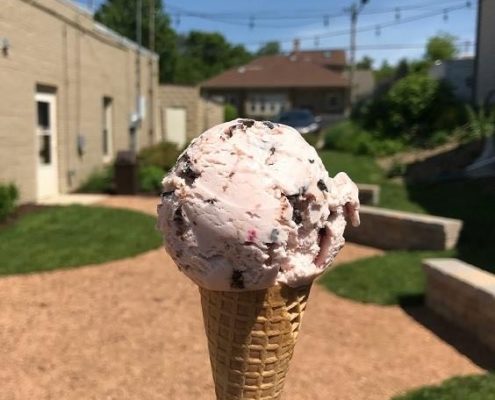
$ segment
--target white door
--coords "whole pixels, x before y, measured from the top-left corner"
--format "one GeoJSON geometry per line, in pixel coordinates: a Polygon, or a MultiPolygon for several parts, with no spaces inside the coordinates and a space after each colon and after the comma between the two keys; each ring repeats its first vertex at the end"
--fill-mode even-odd
{"type": "Polygon", "coordinates": [[[40,199],[52,196],[58,194],[58,174],[57,151],[56,109],[56,99],[54,94],[42,93],[35,94],[36,110],[36,127],[37,155],[37,198],[40,199]]]}
{"type": "Polygon", "coordinates": [[[184,108],[172,107],[168,107],[165,114],[166,126],[166,140],[178,144],[179,148],[183,147],[186,143],[186,111],[184,108]]]}

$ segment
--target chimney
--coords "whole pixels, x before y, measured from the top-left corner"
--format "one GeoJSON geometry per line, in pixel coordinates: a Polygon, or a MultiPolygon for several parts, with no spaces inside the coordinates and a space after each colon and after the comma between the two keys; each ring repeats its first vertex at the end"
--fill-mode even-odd
{"type": "Polygon", "coordinates": [[[300,50],[300,39],[296,38],[293,41],[293,53],[298,53],[300,50]]]}

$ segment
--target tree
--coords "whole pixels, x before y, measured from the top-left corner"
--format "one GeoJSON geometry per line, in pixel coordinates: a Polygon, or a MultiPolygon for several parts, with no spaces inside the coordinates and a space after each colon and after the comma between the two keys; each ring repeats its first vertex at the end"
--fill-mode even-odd
{"type": "Polygon", "coordinates": [[[281,53],[280,43],[276,41],[269,41],[259,48],[259,49],[256,54],[259,56],[272,55],[276,55],[281,53]]]}
{"type": "Polygon", "coordinates": [[[185,35],[180,36],[178,48],[179,54],[175,72],[175,83],[196,84],[217,74],[229,68],[247,63],[252,57],[250,53],[241,45],[231,45],[220,33],[212,33],[192,31],[185,35]]]}
{"type": "MultiPolygon", "coordinates": [[[[164,13],[161,1],[155,0],[155,51],[160,55],[160,67],[159,76],[161,82],[173,82],[177,59],[177,51],[176,46],[177,36],[174,30],[170,26],[170,21],[167,15],[164,13]]],[[[136,20],[137,2],[125,0],[106,0],[99,8],[95,14],[95,19],[105,25],[122,35],[136,42],[136,20]]],[[[150,0],[142,0],[142,45],[149,48],[149,32],[150,0]]]]}
{"type": "Polygon", "coordinates": [[[438,35],[431,37],[428,41],[426,46],[426,50],[425,59],[431,62],[434,62],[438,60],[445,60],[454,58],[458,54],[458,50],[455,44],[457,38],[454,36],[447,33],[439,33],[438,35]]]}
{"type": "Polygon", "coordinates": [[[391,66],[390,66],[386,60],[384,60],[381,65],[379,69],[375,70],[375,78],[377,82],[383,81],[393,77],[395,69],[391,66]]]}
{"type": "Polygon", "coordinates": [[[358,69],[371,70],[373,65],[374,61],[372,58],[368,56],[364,56],[359,62],[357,62],[356,66],[358,69]]]}
{"type": "Polygon", "coordinates": [[[406,58],[402,58],[397,65],[395,73],[395,79],[399,80],[399,79],[403,78],[409,74],[410,70],[410,66],[406,58]]]}

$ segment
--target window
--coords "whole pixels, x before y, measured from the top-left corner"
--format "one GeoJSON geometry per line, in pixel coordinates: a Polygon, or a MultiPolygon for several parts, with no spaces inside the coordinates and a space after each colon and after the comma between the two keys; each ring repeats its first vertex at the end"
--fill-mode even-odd
{"type": "Polygon", "coordinates": [[[327,106],[330,108],[335,108],[339,106],[340,106],[340,99],[337,93],[329,93],[327,96],[327,106]]]}
{"type": "Polygon", "coordinates": [[[50,104],[45,101],[37,101],[37,113],[38,135],[39,145],[38,143],[39,155],[39,163],[42,165],[50,165],[52,156],[51,152],[52,142],[52,138],[50,126],[50,104]]]}
{"type": "Polygon", "coordinates": [[[102,152],[104,161],[110,161],[112,154],[113,141],[112,134],[112,97],[103,97],[102,110],[102,122],[103,120],[102,129],[102,152]]]}

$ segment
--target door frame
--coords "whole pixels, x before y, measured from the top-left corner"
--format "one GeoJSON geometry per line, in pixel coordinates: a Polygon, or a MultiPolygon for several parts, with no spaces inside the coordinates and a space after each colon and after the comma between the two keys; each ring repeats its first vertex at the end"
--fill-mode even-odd
{"type": "Polygon", "coordinates": [[[51,194],[56,195],[60,193],[58,162],[58,153],[57,106],[57,101],[56,92],[51,93],[47,92],[36,91],[34,96],[35,112],[35,127],[34,131],[35,139],[35,155],[36,177],[36,199],[40,199],[47,196],[40,195],[40,178],[39,173],[41,168],[46,166],[41,165],[39,159],[39,140],[37,106],[37,102],[44,102],[48,103],[50,112],[49,116],[50,120],[51,140],[50,146],[51,154],[51,163],[50,167],[52,168],[54,176],[54,183],[55,191],[51,194]]]}

